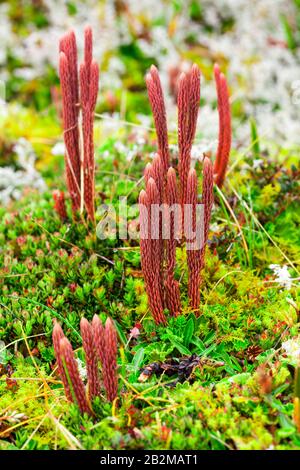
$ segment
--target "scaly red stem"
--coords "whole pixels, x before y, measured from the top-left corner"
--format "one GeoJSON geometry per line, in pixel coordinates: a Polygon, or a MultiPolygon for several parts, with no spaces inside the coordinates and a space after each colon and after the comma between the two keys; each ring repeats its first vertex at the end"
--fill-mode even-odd
{"type": "Polygon", "coordinates": [[[231,146],[231,115],[228,88],[226,78],[220,71],[219,66],[215,63],[214,70],[218,100],[219,124],[219,138],[217,154],[214,166],[215,183],[220,187],[223,185],[226,174],[229,158],[231,146]]]}

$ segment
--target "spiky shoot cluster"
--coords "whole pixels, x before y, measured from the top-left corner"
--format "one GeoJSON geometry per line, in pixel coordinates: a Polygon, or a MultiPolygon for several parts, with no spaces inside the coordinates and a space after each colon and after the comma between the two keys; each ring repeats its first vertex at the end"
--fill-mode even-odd
{"type": "Polygon", "coordinates": [[[198,198],[198,178],[195,170],[191,168],[191,152],[196,130],[200,98],[200,69],[194,64],[189,72],[182,74],[179,79],[177,100],[178,104],[178,163],[177,168],[179,179],[178,183],[175,169],[170,166],[170,157],[166,111],[160,79],[157,69],[152,66],[146,78],[146,82],[157,135],[158,151],[151,164],[146,165],[144,176],[146,188],[141,191],[139,199],[140,211],[140,233],[141,259],[150,309],[156,323],[166,323],[164,309],[168,309],[173,316],[181,312],[179,284],[175,279],[176,249],[179,240],[186,240],[188,273],[188,295],[191,308],[197,312],[199,310],[200,298],[201,273],[205,262],[205,251],[213,202],[213,188],[214,180],[219,186],[223,183],[228,162],[231,140],[230,112],[228,90],[225,78],[216,64],[214,71],[217,85],[219,118],[220,126],[218,151],[214,167],[209,158],[204,157],[203,162],[202,194],[203,214],[200,223],[197,216],[198,198]],[[192,239],[199,228],[201,222],[202,235],[201,242],[196,245],[185,235],[188,224],[192,239]],[[181,207],[181,226],[179,232],[175,215],[170,208],[177,205],[181,207]],[[164,210],[157,211],[158,204],[169,208],[167,222],[164,210]],[[168,237],[164,233],[166,222],[169,228],[168,237]]]}
{"type": "Polygon", "coordinates": [[[85,31],[84,60],[78,71],[78,63],[76,39],[73,30],[60,39],[59,49],[60,53],[59,64],[59,69],[62,97],[62,108],[64,133],[66,177],[68,190],[72,201],[72,209],[74,214],[85,209],[90,219],[94,221],[94,177],[95,169],[93,135],[94,112],[98,93],[99,71],[98,64],[92,60],[92,31],[88,26],[85,31]]]}
{"type": "Polygon", "coordinates": [[[91,324],[83,317],[80,324],[83,347],[85,355],[87,375],[87,387],[85,387],[83,380],[80,375],[77,362],[71,344],[65,336],[59,323],[55,322],[52,336],[55,355],[57,362],[58,371],[62,381],[67,399],[77,405],[82,413],[92,414],[92,402],[95,397],[100,396],[101,392],[100,371],[99,362],[101,366],[103,384],[108,401],[112,401],[116,398],[118,389],[117,360],[117,336],[113,321],[108,317],[104,326],[99,318],[96,314],[91,324]]]}

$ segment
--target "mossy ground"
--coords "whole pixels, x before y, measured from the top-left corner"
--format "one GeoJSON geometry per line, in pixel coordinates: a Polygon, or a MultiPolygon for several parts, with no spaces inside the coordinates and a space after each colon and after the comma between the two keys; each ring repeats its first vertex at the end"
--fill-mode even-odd
{"type": "MultiPolygon", "coordinates": [[[[299,314],[300,296],[297,279],[288,291],[276,282],[269,267],[270,263],[287,264],[292,278],[299,278],[300,262],[299,149],[275,149],[261,156],[261,166],[253,165],[257,155],[251,150],[245,155],[233,151],[231,159],[232,168],[222,193],[215,188],[215,202],[201,296],[201,314],[198,318],[188,308],[186,296],[186,267],[184,253],[179,249],[177,277],[181,279],[183,315],[168,321],[167,327],[156,327],[148,310],[137,241],[99,240],[94,227],[81,220],[61,222],[53,208],[51,189],[64,187],[62,158],[51,156],[47,142],[36,148],[40,167],[49,186],[49,192],[41,194],[27,189],[20,200],[0,209],[0,342],[0,449],[254,449],[300,449],[300,437],[293,420],[294,385],[288,361],[280,345],[299,334],[300,321],[299,314]],[[95,418],[82,417],[75,406],[67,403],[60,380],[56,374],[51,336],[54,317],[58,319],[80,358],[84,359],[78,330],[81,316],[91,319],[96,312],[104,319],[109,315],[115,320],[120,338],[119,361],[120,388],[118,400],[111,406],[101,396],[94,405],[95,418]],[[144,383],[138,381],[140,369],[152,362],[185,356],[193,353],[212,360],[195,369],[191,383],[186,382],[171,388],[166,386],[171,378],[154,376],[144,383]],[[132,338],[131,331],[136,325],[141,333],[132,338]],[[252,354],[253,346],[257,346],[258,355],[252,354]]],[[[104,139],[97,149],[97,204],[103,201],[113,203],[117,209],[119,196],[128,196],[129,205],[137,203],[143,169],[153,148],[153,136],[149,135],[130,162],[126,159],[133,136],[122,131],[122,135],[104,139]],[[115,146],[116,142],[125,143],[123,150],[115,146]]],[[[14,120],[4,133],[7,141],[18,134],[14,120]]],[[[42,123],[46,134],[50,126],[46,118],[42,123]]],[[[57,129],[54,119],[50,119],[54,135],[57,129]]]]}

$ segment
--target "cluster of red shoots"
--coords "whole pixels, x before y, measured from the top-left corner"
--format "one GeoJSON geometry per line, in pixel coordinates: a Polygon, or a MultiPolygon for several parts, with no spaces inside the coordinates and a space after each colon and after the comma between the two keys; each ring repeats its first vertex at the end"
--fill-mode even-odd
{"type": "Polygon", "coordinates": [[[84,44],[84,59],[78,70],[77,48],[75,35],[72,30],[61,38],[59,46],[60,55],[59,62],[59,70],[62,98],[62,109],[65,149],[65,160],[67,187],[72,201],[72,209],[74,216],[79,210],[82,214],[84,208],[90,220],[94,221],[94,198],[95,188],[94,177],[95,169],[93,135],[94,112],[98,93],[99,69],[97,63],[93,61],[92,56],[93,41],[91,28],[87,27],[85,31],[84,44]]]}
{"type": "Polygon", "coordinates": [[[104,326],[99,317],[95,314],[91,324],[83,317],[80,323],[80,327],[86,362],[87,376],[87,389],[80,375],[77,362],[70,342],[65,336],[61,327],[58,322],[55,322],[52,336],[58,371],[62,381],[67,399],[71,402],[77,404],[82,414],[83,413],[93,414],[92,405],[93,399],[101,394],[101,385],[99,363],[102,369],[102,380],[108,401],[112,402],[117,396],[118,386],[117,363],[117,334],[113,322],[109,317],[104,326]]]}
{"type": "MultiPolygon", "coordinates": [[[[194,232],[196,223],[196,207],[198,203],[198,179],[195,169],[191,168],[191,152],[196,130],[200,98],[200,69],[194,64],[189,72],[180,76],[178,87],[178,167],[179,183],[177,182],[176,171],[170,164],[167,121],[164,98],[158,71],[153,65],[146,79],[147,87],[157,135],[158,151],[152,162],[146,166],[144,176],[147,190],[142,190],[139,197],[141,238],[140,242],[142,267],[150,309],[156,323],[166,323],[164,310],[168,309],[171,315],[175,316],[181,312],[181,305],[179,283],[175,280],[176,248],[178,244],[178,235],[175,230],[174,217],[171,213],[169,238],[164,241],[162,215],[156,222],[158,226],[158,234],[154,238],[150,232],[154,215],[152,208],[163,203],[169,207],[175,204],[181,204],[183,216],[182,224],[184,228],[184,208],[187,204],[192,210],[191,218],[194,232]]],[[[201,276],[205,261],[205,250],[207,242],[211,212],[213,203],[213,189],[214,181],[220,187],[224,182],[231,144],[231,120],[228,90],[226,80],[216,64],[214,70],[217,88],[219,119],[219,142],[216,160],[214,166],[208,157],[203,158],[202,203],[204,207],[203,228],[203,239],[200,249],[187,249],[188,281],[188,294],[190,306],[195,312],[199,312],[201,276]]]]}

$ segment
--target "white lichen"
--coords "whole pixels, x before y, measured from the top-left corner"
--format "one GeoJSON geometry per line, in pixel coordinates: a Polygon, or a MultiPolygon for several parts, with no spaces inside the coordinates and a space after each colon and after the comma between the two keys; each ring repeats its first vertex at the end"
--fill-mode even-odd
{"type": "Polygon", "coordinates": [[[300,336],[299,336],[288,340],[282,344],[282,348],[284,352],[284,354],[292,365],[300,365],[300,336]]]}
{"type": "Polygon", "coordinates": [[[288,270],[288,266],[286,265],[281,266],[277,264],[271,264],[269,267],[273,272],[275,276],[275,281],[277,282],[283,287],[287,290],[290,290],[292,285],[292,278],[288,270]]]}
{"type": "Polygon", "coordinates": [[[0,202],[2,205],[6,205],[13,199],[20,199],[23,189],[28,187],[36,189],[41,192],[45,190],[46,186],[44,180],[35,168],[35,164],[36,156],[29,141],[24,138],[20,138],[13,148],[13,150],[17,157],[17,169],[12,166],[0,167],[0,202]]]}

